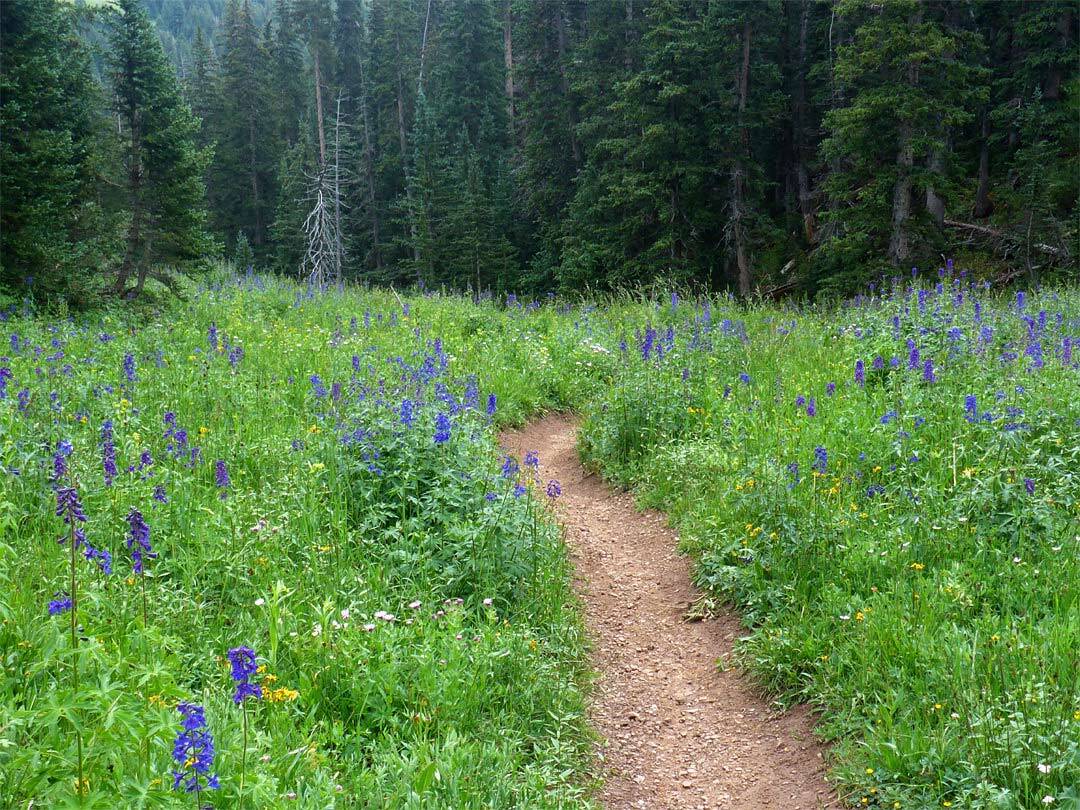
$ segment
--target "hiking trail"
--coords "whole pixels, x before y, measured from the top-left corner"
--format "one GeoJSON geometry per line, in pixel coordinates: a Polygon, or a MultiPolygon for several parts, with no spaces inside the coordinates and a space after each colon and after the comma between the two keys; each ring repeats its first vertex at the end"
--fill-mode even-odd
{"type": "Polygon", "coordinates": [[[559,480],[563,491],[555,506],[575,568],[575,589],[582,601],[592,646],[591,662],[598,675],[589,718],[600,736],[596,763],[604,782],[598,798],[604,808],[623,808],[816,810],[835,807],[835,794],[824,779],[823,747],[812,734],[813,719],[803,706],[782,714],[762,698],[738,670],[720,671],[716,661],[729,653],[741,627],[731,612],[701,621],[687,621],[684,614],[701,593],[691,583],[691,562],[676,552],[677,539],[661,513],[637,510],[630,494],[614,490],[581,466],[576,449],[577,420],[564,415],[550,415],[501,436],[504,450],[520,459],[529,449],[539,453],[541,478],[559,480]]]}

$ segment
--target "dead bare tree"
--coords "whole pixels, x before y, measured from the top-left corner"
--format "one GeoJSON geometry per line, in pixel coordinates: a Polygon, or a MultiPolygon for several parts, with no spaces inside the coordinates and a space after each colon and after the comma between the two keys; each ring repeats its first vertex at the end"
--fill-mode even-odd
{"type": "Polygon", "coordinates": [[[312,182],[310,194],[311,208],[304,222],[303,228],[306,239],[306,248],[300,269],[300,276],[313,286],[323,289],[329,280],[339,278],[340,268],[337,261],[339,240],[333,212],[333,192],[328,173],[324,167],[313,177],[309,178],[312,182]]]}
{"type": "Polygon", "coordinates": [[[342,119],[343,95],[339,92],[337,99],[334,126],[333,163],[323,161],[315,175],[308,175],[310,186],[308,200],[311,207],[304,223],[306,248],[300,269],[300,276],[310,284],[321,288],[329,283],[340,284],[345,257],[341,219],[345,205],[342,192],[348,181],[348,175],[341,162],[342,130],[348,126],[342,119]]]}

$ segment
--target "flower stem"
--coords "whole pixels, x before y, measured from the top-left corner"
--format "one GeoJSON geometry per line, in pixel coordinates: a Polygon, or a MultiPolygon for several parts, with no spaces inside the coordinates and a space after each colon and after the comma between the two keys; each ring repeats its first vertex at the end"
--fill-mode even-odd
{"type": "Polygon", "coordinates": [[[246,702],[241,703],[242,713],[242,732],[243,736],[242,747],[242,761],[238,802],[238,810],[243,807],[243,794],[245,781],[246,767],[247,737],[248,739],[248,715],[246,707],[246,702]]]}
{"type": "MultiPolygon", "coordinates": [[[[77,701],[79,688],[77,611],[78,605],[76,568],[77,556],[75,521],[73,516],[70,522],[69,540],[70,544],[70,578],[71,620],[70,624],[72,655],[72,673],[73,695],[77,701]]],[[[75,734],[77,749],[77,778],[76,791],[81,805],[85,785],[81,733],[77,722],[72,717],[72,723],[75,734]]]]}

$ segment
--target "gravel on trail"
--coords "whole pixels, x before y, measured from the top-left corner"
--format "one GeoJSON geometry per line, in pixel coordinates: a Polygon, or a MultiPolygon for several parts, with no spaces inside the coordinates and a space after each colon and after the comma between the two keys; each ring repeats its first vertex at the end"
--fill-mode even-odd
{"type": "Polygon", "coordinates": [[[686,613],[702,594],[691,583],[691,561],[676,552],[677,539],[661,513],[637,510],[630,495],[613,489],[581,466],[576,449],[576,419],[551,414],[523,428],[503,433],[502,447],[520,459],[531,449],[539,454],[541,479],[558,479],[563,490],[555,506],[575,568],[575,588],[583,603],[592,647],[591,664],[599,672],[589,718],[601,739],[596,756],[597,773],[604,781],[598,797],[605,808],[747,809],[815,810],[837,807],[835,794],[824,778],[823,746],[812,733],[813,717],[803,706],[782,713],[763,699],[744,675],[735,669],[720,670],[718,660],[729,654],[741,627],[730,611],[701,621],[687,621],[686,613]]]}

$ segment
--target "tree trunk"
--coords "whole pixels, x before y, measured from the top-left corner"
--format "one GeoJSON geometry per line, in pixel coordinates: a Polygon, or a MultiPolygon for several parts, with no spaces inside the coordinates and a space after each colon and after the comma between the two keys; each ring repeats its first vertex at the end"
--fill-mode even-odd
{"type": "Polygon", "coordinates": [[[141,190],[143,172],[141,158],[141,117],[138,110],[130,109],[128,113],[130,128],[130,138],[128,180],[128,194],[131,217],[128,227],[124,257],[118,272],[115,289],[116,295],[125,295],[128,281],[133,271],[143,263],[138,260],[142,247],[142,223],[144,216],[144,208],[141,190]]]}
{"type": "Polygon", "coordinates": [[[317,46],[313,41],[312,45],[316,107],[318,142],[319,142],[320,172],[324,169],[326,160],[326,149],[323,106],[322,100],[320,60],[317,46]]]}
{"type": "Polygon", "coordinates": [[[509,130],[512,142],[514,140],[515,130],[515,91],[513,69],[512,24],[512,9],[510,0],[504,0],[503,38],[504,50],[505,80],[505,89],[507,100],[507,109],[509,130]]]}
{"type": "Polygon", "coordinates": [[[359,60],[361,97],[360,104],[364,143],[364,172],[366,176],[368,213],[371,221],[372,237],[372,257],[376,270],[382,270],[382,264],[380,242],[380,222],[376,203],[374,157],[369,116],[366,75],[364,71],[363,56],[359,60]]]}
{"type": "Polygon", "coordinates": [[[254,219],[254,231],[252,239],[254,245],[259,246],[263,245],[263,234],[262,213],[258,177],[256,154],[256,146],[257,142],[255,112],[254,106],[249,104],[249,112],[248,121],[250,178],[254,219]]]}
{"type": "Polygon", "coordinates": [[[570,89],[566,66],[567,54],[567,40],[566,23],[561,2],[556,2],[551,4],[554,14],[562,95],[566,106],[571,150],[575,169],[579,168],[581,164],[581,154],[576,132],[577,123],[573,104],[570,95],[570,89]]]}
{"type": "Polygon", "coordinates": [[[632,54],[632,29],[634,17],[634,0],[624,0],[625,4],[625,22],[624,41],[625,45],[624,58],[624,67],[628,72],[632,70],[633,65],[632,54]]]}
{"type": "Polygon", "coordinates": [[[793,113],[796,191],[800,213],[803,221],[804,237],[810,245],[816,242],[816,228],[815,215],[809,181],[806,112],[806,68],[808,23],[811,6],[809,0],[803,0],[800,18],[797,73],[793,105],[793,113]]]}
{"type": "Polygon", "coordinates": [[[402,55],[399,31],[395,32],[395,54],[397,86],[397,93],[396,104],[401,160],[403,171],[408,161],[407,150],[407,135],[405,123],[405,110],[404,87],[402,68],[402,55]]]}
{"type": "Polygon", "coordinates": [[[984,108],[982,112],[977,183],[974,212],[975,217],[981,219],[988,218],[993,211],[993,205],[989,197],[990,181],[990,123],[988,111],[984,108]]]}
{"type": "MultiPolygon", "coordinates": [[[[1058,63],[1053,63],[1048,68],[1046,77],[1043,83],[1042,93],[1044,100],[1057,101],[1061,99],[1061,87],[1064,80],[1064,73],[1063,66],[1058,63]]],[[[1068,47],[1070,40],[1070,33],[1072,26],[1072,8],[1065,8],[1057,21],[1056,30],[1062,45],[1068,47]]],[[[1072,52],[1075,58],[1075,46],[1072,52]]]]}
{"type": "MultiPolygon", "coordinates": [[[[914,148],[912,126],[910,121],[902,121],[899,127],[896,164],[898,169],[898,175],[894,189],[892,208],[892,224],[888,250],[889,261],[896,266],[906,263],[911,256],[911,242],[908,226],[912,205],[914,148]]],[[[918,83],[918,69],[913,61],[908,67],[907,84],[914,88],[918,83]]],[[[921,22],[922,11],[921,3],[909,20],[912,29],[921,22]]]]}
{"type": "Polygon", "coordinates": [[[339,91],[336,106],[334,141],[334,178],[333,182],[335,235],[335,260],[333,266],[336,283],[340,283],[342,276],[342,269],[344,257],[341,235],[341,198],[340,175],[340,134],[341,112],[341,91],[339,91]]]}
{"type": "Polygon", "coordinates": [[[747,239],[743,220],[745,215],[746,197],[745,188],[746,178],[743,160],[748,155],[749,143],[749,133],[745,123],[745,113],[748,99],[751,44],[751,27],[749,19],[745,19],[742,35],[743,43],[741,64],[738,79],[738,110],[737,123],[740,141],[739,148],[739,156],[733,163],[731,183],[732,189],[732,227],[735,244],[739,294],[744,297],[750,295],[752,282],[752,269],[748,253],[747,239]]]}
{"type": "MultiPolygon", "coordinates": [[[[936,192],[933,182],[926,187],[925,202],[926,209],[932,220],[940,230],[943,226],[945,215],[945,200],[936,192]]],[[[932,176],[943,177],[945,161],[944,154],[949,145],[946,140],[932,150],[928,163],[928,169],[932,176]]]]}
{"type": "Polygon", "coordinates": [[[888,250],[888,257],[892,264],[898,266],[907,261],[911,253],[909,236],[907,226],[911,211],[913,151],[910,126],[906,123],[901,125],[896,163],[898,167],[898,176],[894,189],[892,208],[892,227],[888,250]]]}
{"type": "MultiPolygon", "coordinates": [[[[418,79],[417,89],[418,95],[423,87],[423,83],[426,53],[426,49],[432,6],[432,0],[428,0],[423,29],[422,34],[419,62],[418,79]]],[[[401,122],[402,128],[404,120],[402,113],[401,122]]],[[[400,77],[400,64],[399,66],[399,79],[400,77]]],[[[400,54],[400,46],[398,50],[400,54]]]]}

